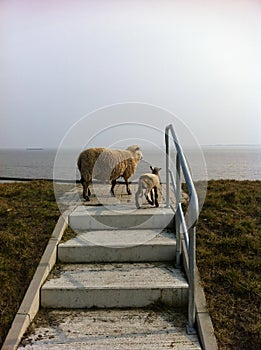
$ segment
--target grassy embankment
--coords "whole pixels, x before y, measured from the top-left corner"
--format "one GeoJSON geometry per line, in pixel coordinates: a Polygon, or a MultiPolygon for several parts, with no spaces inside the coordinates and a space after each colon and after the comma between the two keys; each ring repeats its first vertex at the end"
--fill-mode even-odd
{"type": "Polygon", "coordinates": [[[34,181],[27,183],[18,183],[0,184],[0,286],[0,349],[8,330],[17,311],[36,268],[38,264],[58,218],[59,213],[54,196],[52,183],[44,181],[34,181]]]}
{"type": "Polygon", "coordinates": [[[261,283],[260,279],[261,271],[261,181],[224,181],[209,181],[207,196],[201,213],[197,231],[197,263],[201,275],[210,313],[214,324],[215,332],[219,342],[220,349],[243,349],[248,350],[261,349],[261,283]]]}
{"type": "MultiPolygon", "coordinates": [[[[261,322],[260,317],[260,261],[261,235],[260,230],[261,182],[241,181],[209,181],[207,197],[200,218],[197,231],[197,259],[209,307],[220,349],[258,349],[260,345],[261,322]]],[[[35,181],[28,183],[0,184],[0,333],[0,348],[5,337],[46,245],[59,215],[53,192],[52,184],[44,181],[35,181]]]]}

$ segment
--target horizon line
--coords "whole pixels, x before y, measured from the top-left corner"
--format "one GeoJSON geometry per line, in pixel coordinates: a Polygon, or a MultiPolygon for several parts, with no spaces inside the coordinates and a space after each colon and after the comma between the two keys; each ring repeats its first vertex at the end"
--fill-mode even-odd
{"type": "MultiPolygon", "coordinates": [[[[34,151],[51,150],[57,150],[58,148],[59,147],[51,146],[21,146],[23,147],[15,146],[0,146],[0,149],[5,150],[25,150],[29,151],[34,150],[34,151]]],[[[226,147],[240,146],[240,147],[244,146],[249,147],[249,146],[260,147],[261,143],[215,143],[211,144],[199,144],[199,146],[204,147],[221,147],[228,146],[226,147]]],[[[141,148],[145,149],[152,149],[152,147],[150,147],[145,146],[141,148]]],[[[67,148],[67,147],[63,149],[67,149],[76,150],[79,148],[67,148]]],[[[186,147],[186,146],[183,148],[193,148],[195,147],[191,146],[186,147]]],[[[105,146],[94,146],[97,147],[107,147],[105,146]]],[[[161,147],[164,149],[165,149],[165,147],[161,147]]]]}

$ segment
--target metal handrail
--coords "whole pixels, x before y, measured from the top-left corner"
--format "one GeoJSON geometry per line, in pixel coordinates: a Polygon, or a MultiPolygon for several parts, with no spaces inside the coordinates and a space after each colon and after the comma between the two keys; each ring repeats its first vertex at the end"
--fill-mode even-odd
{"type": "Polygon", "coordinates": [[[175,221],[177,245],[176,264],[180,266],[181,246],[181,227],[185,243],[185,247],[188,257],[188,273],[189,289],[188,312],[188,321],[187,332],[190,334],[195,333],[195,284],[196,254],[196,225],[199,214],[199,209],[198,198],[189,168],[188,164],[179,141],[171,123],[165,129],[166,159],[166,207],[170,207],[170,177],[171,180],[176,199],[176,210],[175,221]],[[190,197],[189,205],[186,216],[187,218],[187,223],[181,205],[181,179],[180,177],[181,169],[188,189],[190,197]],[[176,150],[176,179],[175,181],[173,173],[170,168],[170,158],[169,135],[170,131],[176,150]]]}

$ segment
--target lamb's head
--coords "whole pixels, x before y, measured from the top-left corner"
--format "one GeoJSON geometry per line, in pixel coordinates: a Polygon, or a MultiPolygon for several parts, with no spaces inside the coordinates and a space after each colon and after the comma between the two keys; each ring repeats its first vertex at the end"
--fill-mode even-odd
{"type": "Polygon", "coordinates": [[[141,160],[143,157],[143,155],[141,150],[139,146],[137,145],[132,145],[130,146],[126,149],[133,153],[133,155],[136,159],[141,160]]]}
{"type": "Polygon", "coordinates": [[[152,172],[152,174],[158,175],[159,177],[159,172],[161,169],[162,168],[154,167],[150,166],[150,168],[152,172]]]}

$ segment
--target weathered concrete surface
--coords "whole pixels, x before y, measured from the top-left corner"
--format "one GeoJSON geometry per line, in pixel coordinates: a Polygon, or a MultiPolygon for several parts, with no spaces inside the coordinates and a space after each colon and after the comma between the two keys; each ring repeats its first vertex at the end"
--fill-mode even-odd
{"type": "Polygon", "coordinates": [[[170,264],[156,263],[138,263],[134,264],[122,263],[123,264],[111,263],[103,264],[83,264],[63,265],[59,271],[55,270],[48,281],[43,286],[41,290],[41,303],[42,307],[53,308],[86,308],[97,307],[101,308],[122,307],[143,307],[158,301],[181,307],[187,304],[187,295],[188,285],[184,277],[180,271],[173,268],[170,264]]]}
{"type": "Polygon", "coordinates": [[[60,350],[64,349],[74,350],[78,349],[95,350],[158,350],[169,349],[192,350],[201,349],[196,336],[192,335],[187,335],[185,330],[186,320],[186,316],[180,312],[169,309],[162,309],[158,307],[153,309],[136,309],[126,310],[122,309],[110,310],[72,310],[64,311],[54,310],[42,311],[32,328],[31,333],[27,334],[20,345],[20,349],[30,350],[60,350]]]}
{"type": "Polygon", "coordinates": [[[176,250],[176,242],[174,234],[166,231],[161,233],[156,230],[150,229],[152,230],[115,230],[101,231],[101,230],[85,232],[80,234],[64,243],[59,244],[58,249],[58,261],[66,263],[108,262],[131,262],[166,261],[174,261],[176,250]]]}
{"type": "Polygon", "coordinates": [[[69,224],[73,230],[77,231],[98,230],[125,229],[163,229],[172,223],[174,214],[173,209],[163,207],[155,208],[137,209],[133,206],[115,206],[111,205],[105,206],[92,206],[78,205],[69,217],[69,224]]]}

